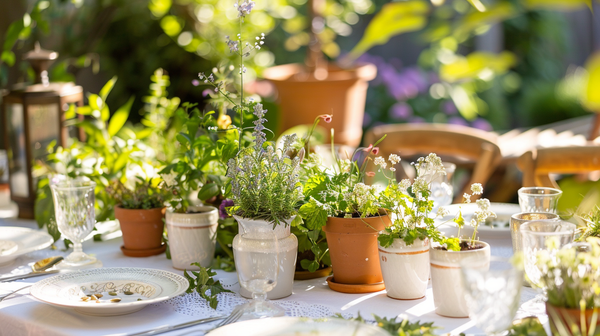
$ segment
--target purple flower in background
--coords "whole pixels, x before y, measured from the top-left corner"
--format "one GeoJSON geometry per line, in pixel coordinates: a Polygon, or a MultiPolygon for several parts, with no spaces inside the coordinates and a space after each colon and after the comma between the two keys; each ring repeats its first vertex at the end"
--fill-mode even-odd
{"type": "Polygon", "coordinates": [[[228,212],[227,214],[226,207],[229,207],[234,205],[234,204],[233,200],[225,199],[227,200],[222,201],[222,202],[219,207],[219,214],[221,219],[224,219],[229,217],[228,212]]]}
{"type": "Polygon", "coordinates": [[[413,111],[410,105],[405,102],[399,102],[395,104],[390,108],[390,115],[395,119],[405,119],[413,115],[413,111]]]}
{"type": "Polygon", "coordinates": [[[200,81],[196,79],[193,79],[195,80],[191,80],[193,81],[191,82],[193,86],[198,86],[200,83],[200,81]]]}
{"type": "Polygon", "coordinates": [[[460,117],[452,117],[448,119],[448,124],[459,125],[465,126],[469,126],[466,120],[460,117]]]}
{"type": "Polygon", "coordinates": [[[212,90],[210,89],[204,89],[202,93],[203,97],[205,97],[209,96],[212,92],[212,90]]]}
{"type": "Polygon", "coordinates": [[[481,130],[488,131],[488,132],[493,130],[493,128],[490,123],[486,120],[482,118],[478,118],[472,123],[472,127],[476,128],[481,130]]]}
{"type": "Polygon", "coordinates": [[[458,111],[455,105],[452,101],[447,101],[443,103],[442,108],[443,112],[447,114],[448,115],[455,115],[458,111]]]}

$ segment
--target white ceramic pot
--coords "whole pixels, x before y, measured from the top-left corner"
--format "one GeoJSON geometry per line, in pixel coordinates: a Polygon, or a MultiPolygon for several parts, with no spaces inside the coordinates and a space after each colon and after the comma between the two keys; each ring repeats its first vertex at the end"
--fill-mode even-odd
{"type": "Polygon", "coordinates": [[[469,317],[461,276],[460,263],[463,259],[474,257],[469,261],[477,264],[473,267],[480,267],[483,269],[489,269],[490,257],[490,245],[481,241],[474,241],[483,245],[484,247],[480,249],[464,251],[449,251],[438,249],[434,246],[431,247],[430,252],[431,277],[435,308],[435,312],[439,315],[447,317],[469,317]]]}
{"type": "MultiPolygon", "coordinates": [[[[273,290],[267,292],[267,298],[272,300],[286,297],[292,294],[293,284],[298,247],[298,242],[296,236],[290,233],[292,218],[287,221],[287,225],[278,225],[273,230],[273,224],[266,221],[245,219],[238,216],[234,216],[239,225],[239,232],[250,232],[260,235],[260,232],[274,231],[278,241],[279,273],[278,271],[277,283],[273,290]]],[[[252,294],[242,286],[240,289],[240,295],[247,298],[251,298],[252,294]]],[[[236,248],[234,239],[234,243],[233,248],[235,253],[236,248]]]]}
{"type": "Polygon", "coordinates": [[[188,211],[195,211],[195,213],[175,213],[169,208],[166,213],[166,222],[170,252],[172,260],[173,267],[177,269],[198,270],[199,268],[195,266],[191,266],[191,263],[198,262],[203,267],[209,267],[214,257],[216,242],[216,234],[219,216],[217,208],[208,206],[191,206],[188,211]]]}
{"type": "Polygon", "coordinates": [[[410,300],[424,298],[426,291],[430,274],[429,247],[429,239],[423,240],[417,239],[409,246],[401,239],[395,239],[393,243],[390,247],[385,248],[379,245],[379,251],[380,265],[388,297],[403,300],[410,300]]]}

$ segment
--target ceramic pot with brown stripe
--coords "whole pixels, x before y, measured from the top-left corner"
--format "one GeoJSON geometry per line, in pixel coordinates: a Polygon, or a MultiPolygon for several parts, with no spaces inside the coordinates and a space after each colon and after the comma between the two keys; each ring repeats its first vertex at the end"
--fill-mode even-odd
{"type": "Polygon", "coordinates": [[[198,270],[198,266],[191,266],[192,263],[197,262],[203,267],[209,267],[213,260],[216,244],[216,234],[219,216],[217,208],[207,206],[190,206],[187,213],[176,213],[169,209],[166,214],[166,221],[169,246],[173,267],[180,270],[198,270]]]}
{"type": "Polygon", "coordinates": [[[435,312],[439,315],[446,317],[468,317],[469,313],[467,307],[464,290],[462,284],[460,264],[463,259],[472,258],[469,262],[475,263],[472,267],[479,267],[483,269],[489,269],[490,259],[490,245],[481,241],[474,241],[471,243],[482,248],[458,251],[452,251],[441,249],[437,246],[430,247],[430,255],[431,277],[435,308],[435,312]]]}
{"type": "Polygon", "coordinates": [[[390,247],[385,248],[379,245],[379,261],[383,278],[388,296],[394,299],[405,300],[411,300],[423,298],[426,292],[430,274],[429,259],[429,238],[423,240],[417,239],[412,244],[407,246],[405,242],[401,239],[395,239],[390,247]]]}

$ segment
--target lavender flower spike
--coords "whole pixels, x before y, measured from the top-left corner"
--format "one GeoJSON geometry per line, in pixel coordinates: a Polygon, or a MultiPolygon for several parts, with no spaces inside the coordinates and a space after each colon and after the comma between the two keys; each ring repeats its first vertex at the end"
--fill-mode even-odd
{"type": "Polygon", "coordinates": [[[249,14],[252,10],[255,4],[253,1],[249,0],[245,0],[237,3],[236,6],[238,10],[238,17],[244,17],[249,14]]]}

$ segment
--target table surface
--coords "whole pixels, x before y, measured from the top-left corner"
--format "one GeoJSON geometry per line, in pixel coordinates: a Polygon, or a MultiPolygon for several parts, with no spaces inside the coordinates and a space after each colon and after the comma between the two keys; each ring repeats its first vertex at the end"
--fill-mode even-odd
{"type": "MultiPolygon", "coordinates": [[[[36,301],[26,289],[0,303],[0,335],[82,335],[85,330],[85,335],[119,335],[146,330],[155,327],[186,322],[202,317],[192,317],[178,313],[167,305],[157,306],[148,306],[140,311],[129,315],[110,317],[96,317],[83,315],[69,309],[59,308],[36,301]]],[[[433,322],[446,333],[457,334],[463,332],[470,334],[480,332],[469,318],[446,318],[435,314],[432,291],[430,286],[424,299],[405,301],[395,300],[386,296],[385,291],[367,294],[347,294],[335,292],[329,289],[324,277],[312,280],[294,281],[293,295],[284,299],[328,306],[332,311],[355,315],[359,313],[366,318],[372,318],[371,314],[388,317],[395,317],[404,313],[410,319],[425,322],[433,322]]],[[[123,240],[119,237],[108,241],[100,242],[88,241],[84,243],[84,251],[93,254],[102,261],[105,267],[138,267],[153,268],[171,271],[178,274],[183,274],[174,268],[164,254],[145,258],[133,258],[124,256],[120,249],[123,240]]],[[[483,233],[479,237],[490,244],[492,256],[512,256],[510,232],[483,233]]],[[[63,253],[46,249],[18,257],[12,265],[0,267],[0,274],[21,272],[28,268],[27,264],[46,257],[63,253]]],[[[0,284],[0,294],[40,281],[46,277],[38,277],[0,284]]],[[[218,270],[216,278],[237,291],[237,274],[218,270]]],[[[16,226],[37,228],[35,222],[15,219],[0,219],[0,226],[16,226]]],[[[535,294],[531,289],[523,287],[521,303],[532,299],[535,294]]],[[[172,332],[164,335],[181,335],[193,328],[172,332]]],[[[516,317],[523,317],[531,314],[521,309],[516,317]]],[[[544,324],[547,320],[546,315],[540,314],[540,319],[544,324]]],[[[58,247],[64,246],[59,242],[58,247]]]]}

